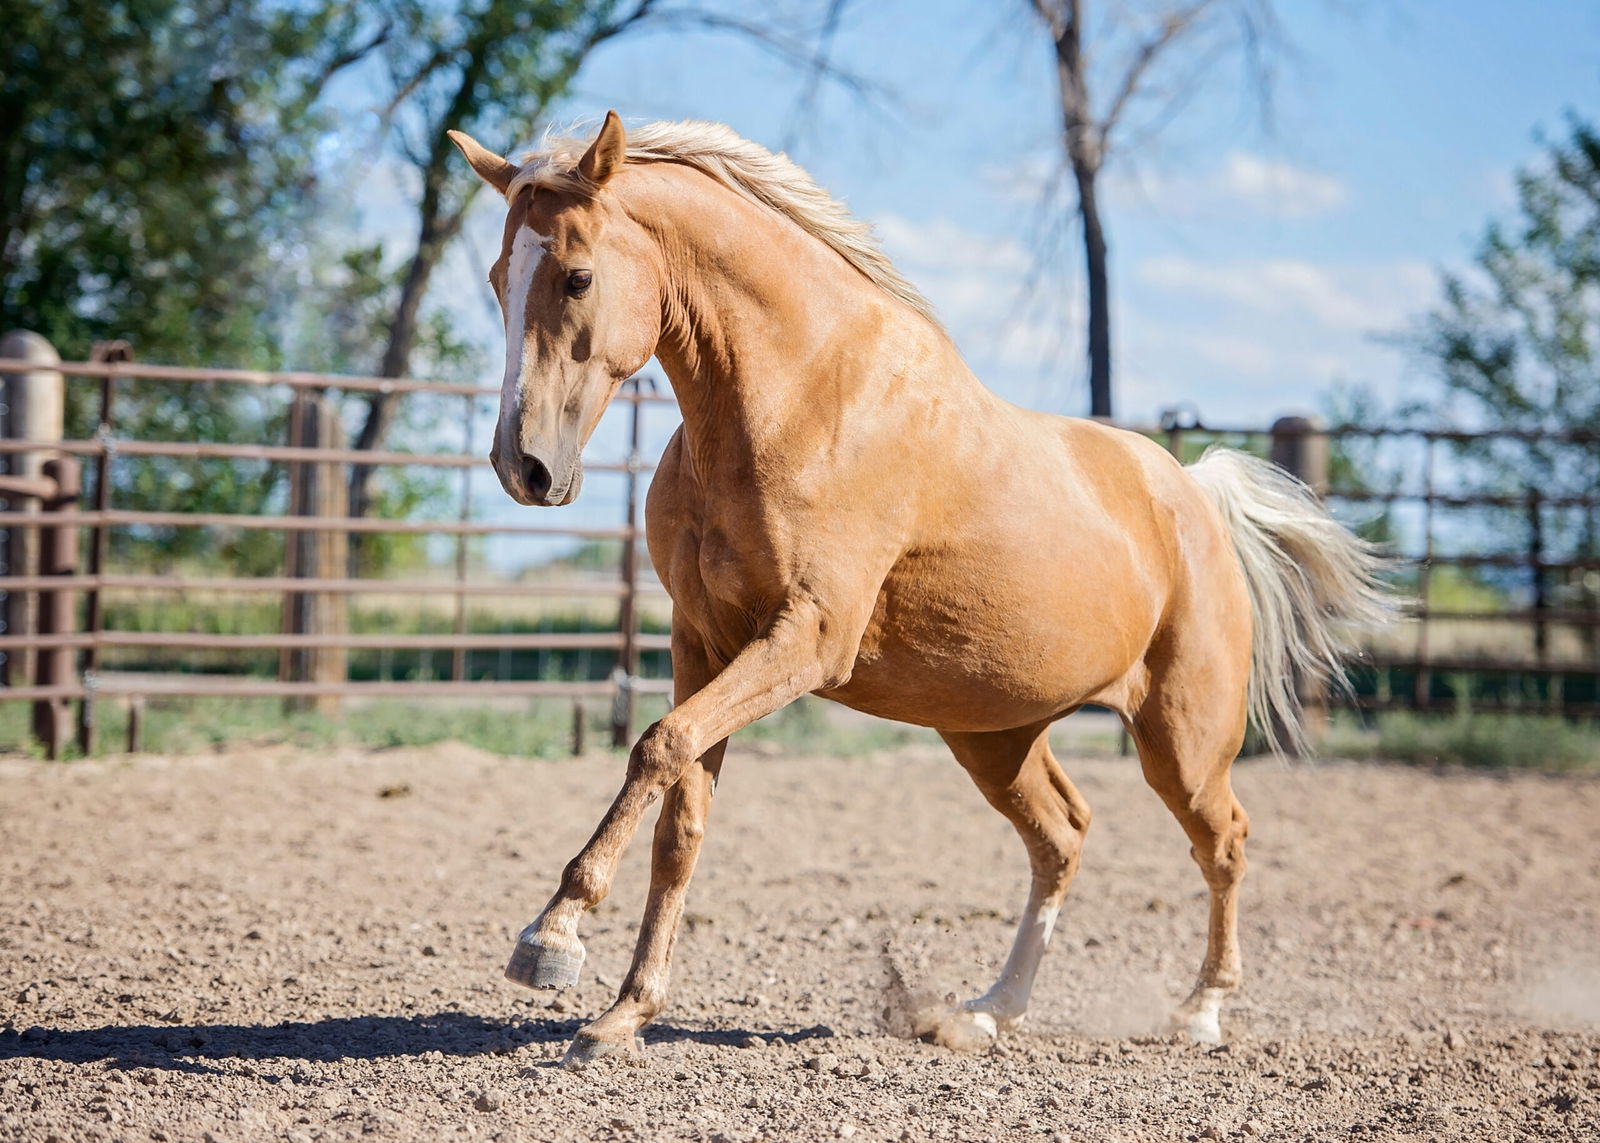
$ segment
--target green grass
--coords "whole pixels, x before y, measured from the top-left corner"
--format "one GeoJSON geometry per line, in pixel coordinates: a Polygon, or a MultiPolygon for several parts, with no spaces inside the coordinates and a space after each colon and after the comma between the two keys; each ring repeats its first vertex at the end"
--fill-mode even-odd
{"type": "Polygon", "coordinates": [[[1322,753],[1329,755],[1424,764],[1457,764],[1471,767],[1561,772],[1600,767],[1600,724],[1547,716],[1464,712],[1445,716],[1391,712],[1378,715],[1373,728],[1362,729],[1347,721],[1336,721],[1322,753]]]}
{"type": "MultiPolygon", "coordinates": [[[[499,754],[529,757],[565,757],[571,754],[574,713],[571,701],[552,699],[479,703],[433,698],[348,701],[338,718],[303,712],[286,712],[280,699],[252,698],[173,697],[147,700],[142,745],[147,752],[178,755],[206,753],[231,745],[285,745],[306,751],[348,745],[376,749],[416,746],[452,740],[499,754]]],[[[738,743],[763,745],[793,753],[854,756],[936,738],[931,731],[851,715],[819,700],[806,698],[738,733],[738,743]]],[[[0,753],[39,754],[28,733],[29,703],[0,703],[0,753]]],[[[128,708],[124,700],[104,699],[96,706],[99,753],[121,753],[126,743],[128,708]]],[[[588,751],[610,749],[610,703],[604,700],[588,700],[583,704],[588,751]]],[[[668,704],[662,696],[639,696],[633,724],[635,736],[665,712],[668,704]]]]}
{"type": "MultiPolygon", "coordinates": [[[[469,704],[447,699],[385,700],[353,702],[335,719],[308,712],[286,712],[282,700],[269,698],[174,697],[147,701],[142,746],[148,752],[179,755],[211,752],[226,746],[282,744],[307,751],[345,745],[379,749],[457,740],[487,751],[516,756],[559,757],[571,754],[574,711],[569,700],[531,700],[525,703],[469,704]]],[[[0,703],[0,752],[39,754],[28,734],[29,703],[0,703]]],[[[115,754],[125,749],[127,728],[127,704],[109,698],[97,704],[99,754],[115,754]]],[[[595,750],[609,742],[609,704],[597,701],[585,703],[588,747],[595,750]]]]}

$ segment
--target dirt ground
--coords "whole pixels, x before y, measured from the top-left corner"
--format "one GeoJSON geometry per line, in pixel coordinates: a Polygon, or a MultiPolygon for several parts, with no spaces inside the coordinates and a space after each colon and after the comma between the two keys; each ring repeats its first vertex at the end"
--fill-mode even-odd
{"type": "Polygon", "coordinates": [[[1067,761],[1097,817],[1026,1027],[986,1054],[966,1055],[899,1037],[890,967],[920,987],[964,996],[985,988],[1008,945],[1025,884],[1022,848],[947,757],[930,747],[846,761],[734,753],[725,770],[677,958],[673,1005],[649,1031],[643,1063],[604,1061],[581,1073],[554,1066],[575,1028],[602,1009],[626,965],[644,894],[646,844],[633,847],[614,895],[587,919],[586,980],[562,996],[521,991],[499,977],[506,955],[615,791],[621,761],[527,762],[451,746],[310,757],[276,748],[53,765],[0,760],[0,1140],[74,1140],[785,1140],[1600,1139],[1600,781],[1326,764],[1241,763],[1236,785],[1254,820],[1242,926],[1248,983],[1224,1015],[1227,1043],[1210,1049],[1165,1039],[1162,1018],[1189,985],[1203,949],[1204,888],[1177,828],[1127,760],[1067,761]]]}

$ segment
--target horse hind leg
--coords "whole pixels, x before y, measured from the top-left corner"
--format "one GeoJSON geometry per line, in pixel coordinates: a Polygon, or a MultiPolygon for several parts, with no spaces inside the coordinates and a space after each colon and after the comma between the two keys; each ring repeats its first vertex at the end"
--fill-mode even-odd
{"type": "Polygon", "coordinates": [[[1222,1040],[1220,1013],[1225,998],[1242,983],[1242,966],[1237,930],[1239,885],[1247,866],[1244,851],[1249,819],[1232,791],[1229,770],[1243,738],[1244,718],[1241,698],[1236,716],[1203,718],[1196,712],[1208,708],[1202,703],[1163,704],[1161,694],[1154,692],[1131,724],[1146,781],[1163,800],[1191,841],[1191,852],[1210,890],[1206,953],[1193,990],[1173,1016],[1174,1029],[1201,1043],[1218,1043],[1222,1040]]]}
{"type": "Polygon", "coordinates": [[[954,1010],[937,1013],[918,1031],[947,1046],[971,1050],[992,1044],[999,1032],[1020,1025],[1026,1014],[1037,970],[1050,939],[1063,900],[1078,867],[1081,847],[1091,816],[1086,802],[1062,772],[1048,747],[1048,723],[1010,731],[983,733],[943,733],[943,738],[989,802],[1013,824],[1028,851],[1031,870],[1030,890],[1013,945],[997,980],[987,992],[954,1010]]]}

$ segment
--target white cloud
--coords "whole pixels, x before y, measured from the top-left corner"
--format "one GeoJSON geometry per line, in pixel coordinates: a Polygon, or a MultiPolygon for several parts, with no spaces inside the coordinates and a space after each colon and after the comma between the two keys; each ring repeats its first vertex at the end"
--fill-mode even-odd
{"type": "Polygon", "coordinates": [[[1329,265],[1294,259],[1200,261],[1178,255],[1143,260],[1133,270],[1138,282],[1200,299],[1219,299],[1261,315],[1302,317],[1331,330],[1369,332],[1393,329],[1402,324],[1407,315],[1422,308],[1437,289],[1434,271],[1424,263],[1405,259],[1388,263],[1329,265]]]}
{"type": "Polygon", "coordinates": [[[1328,213],[1343,206],[1349,198],[1347,186],[1335,177],[1290,164],[1240,151],[1228,154],[1219,179],[1219,187],[1229,194],[1288,218],[1306,217],[1328,213]]]}
{"type": "Polygon", "coordinates": [[[1378,335],[1403,329],[1408,317],[1424,308],[1437,294],[1436,272],[1418,260],[1318,262],[1302,259],[1196,259],[1169,256],[1144,260],[1132,268],[1119,336],[1119,412],[1133,419],[1152,418],[1164,407],[1185,402],[1197,408],[1207,424],[1262,425],[1287,412],[1316,412],[1328,387],[1336,381],[1357,381],[1385,388],[1407,383],[1411,372],[1404,352],[1378,335]]]}
{"type": "Polygon", "coordinates": [[[1351,198],[1347,184],[1335,176],[1285,161],[1238,150],[1225,154],[1219,166],[1195,175],[1141,168],[1127,163],[1109,168],[1102,182],[1107,202],[1166,217],[1184,219],[1207,218],[1244,209],[1284,219],[1303,219],[1327,215],[1344,207],[1351,198]]]}
{"type": "Polygon", "coordinates": [[[1032,373],[1064,358],[1078,339],[1083,316],[1067,277],[1036,267],[1034,254],[1014,239],[983,234],[946,218],[917,223],[897,215],[882,215],[873,221],[885,249],[904,275],[926,294],[953,337],[978,367],[1032,373]]]}

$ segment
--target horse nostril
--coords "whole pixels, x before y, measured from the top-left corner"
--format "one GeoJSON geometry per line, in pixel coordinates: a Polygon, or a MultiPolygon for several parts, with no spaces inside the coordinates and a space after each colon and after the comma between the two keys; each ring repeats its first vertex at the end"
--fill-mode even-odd
{"type": "Polygon", "coordinates": [[[534,500],[544,500],[550,490],[553,478],[549,469],[544,463],[535,457],[524,455],[522,459],[522,476],[525,488],[534,500]]]}

